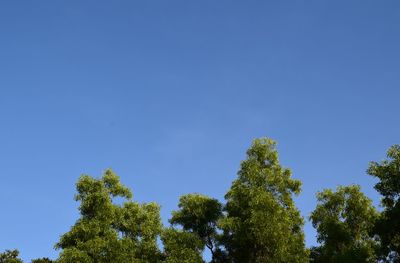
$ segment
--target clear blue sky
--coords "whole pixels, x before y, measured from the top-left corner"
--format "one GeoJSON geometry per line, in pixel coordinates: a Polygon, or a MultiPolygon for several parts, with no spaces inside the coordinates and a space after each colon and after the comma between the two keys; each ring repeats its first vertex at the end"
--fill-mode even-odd
{"type": "MultiPolygon", "coordinates": [[[[388,146],[399,142],[400,56],[400,1],[160,1],[31,1],[5,0],[0,2],[0,148],[1,184],[0,249],[19,248],[24,259],[58,255],[53,246],[77,219],[77,204],[73,200],[75,182],[81,173],[98,176],[108,167],[113,168],[125,184],[133,189],[135,199],[141,201],[155,201],[162,205],[162,216],[165,223],[183,193],[198,192],[222,199],[235,176],[241,161],[253,138],[267,136],[277,140],[282,165],[292,169],[294,177],[303,181],[303,193],[295,200],[306,218],[316,205],[315,193],[323,188],[352,183],[361,184],[364,191],[378,205],[379,197],[373,189],[374,180],[364,174],[369,161],[383,159],[388,146]]],[[[308,222],[305,227],[308,245],[315,244],[315,233],[308,222]]]]}

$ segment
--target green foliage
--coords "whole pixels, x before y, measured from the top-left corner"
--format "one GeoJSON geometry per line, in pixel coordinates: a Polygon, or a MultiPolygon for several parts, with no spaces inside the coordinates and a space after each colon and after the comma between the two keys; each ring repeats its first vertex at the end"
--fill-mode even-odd
{"type": "Polygon", "coordinates": [[[300,181],[292,179],[290,170],[283,167],[279,164],[275,141],[265,138],[254,140],[251,147],[247,152],[247,159],[241,163],[241,168],[238,173],[238,177],[234,182],[225,197],[227,201],[226,208],[227,217],[220,221],[220,226],[224,232],[224,243],[230,255],[234,262],[252,263],[267,262],[307,262],[308,254],[304,244],[303,220],[292,199],[293,194],[300,194],[300,181]]]}
{"type": "MultiPolygon", "coordinates": [[[[292,198],[301,192],[301,181],[292,179],[290,170],[280,165],[275,142],[267,138],[255,139],[247,153],[247,157],[241,164],[238,176],[225,196],[226,204],[221,204],[218,200],[199,194],[187,194],[180,198],[177,211],[173,211],[170,221],[171,227],[163,228],[160,217],[160,206],[155,203],[140,203],[133,201],[131,191],[121,183],[119,177],[110,170],[106,170],[100,179],[85,175],[81,176],[76,185],[77,193],[74,199],[79,202],[80,216],[68,232],[62,235],[55,247],[61,250],[58,259],[54,261],[47,258],[33,259],[32,263],[185,263],[204,263],[202,254],[206,246],[212,254],[211,263],[293,263],[314,262],[318,263],[355,262],[400,262],[400,146],[396,145],[389,148],[386,161],[370,163],[368,173],[380,180],[374,187],[382,196],[383,213],[377,213],[371,202],[361,191],[359,186],[338,187],[335,191],[327,189],[317,194],[318,205],[309,218],[317,231],[317,238],[321,246],[305,249],[303,228],[304,222],[292,198]],[[160,237],[164,251],[160,251],[158,241],[160,237]]],[[[0,263],[22,263],[18,250],[7,250],[0,254],[0,263]]]]}
{"type": "Polygon", "coordinates": [[[82,216],[77,221],[70,231],[61,236],[60,240],[55,247],[63,250],[58,261],[62,263],[83,262],[103,263],[113,262],[117,263],[122,262],[157,262],[160,253],[157,246],[157,238],[161,231],[161,220],[159,214],[160,207],[154,203],[144,204],[140,204],[131,200],[132,194],[129,189],[121,184],[118,177],[111,170],[107,170],[101,179],[96,179],[86,175],[82,176],[77,183],[77,194],[75,199],[81,202],[79,209],[82,216]],[[114,197],[119,197],[125,199],[124,205],[118,205],[113,202],[114,197]]]}
{"type": "Polygon", "coordinates": [[[45,258],[34,259],[30,262],[33,263],[52,263],[55,261],[49,260],[51,259],[45,257],[45,258]]]}
{"type": "Polygon", "coordinates": [[[379,182],[375,185],[375,189],[382,195],[382,204],[384,209],[376,225],[374,233],[378,235],[381,242],[381,254],[382,258],[390,262],[400,262],[400,145],[394,145],[387,151],[387,159],[379,163],[377,162],[371,162],[367,173],[379,179],[379,182]]]}
{"type": "Polygon", "coordinates": [[[222,205],[218,200],[199,194],[189,194],[181,197],[178,206],[180,209],[172,213],[172,217],[169,221],[174,225],[178,224],[182,226],[184,231],[189,231],[197,236],[210,251],[214,259],[215,259],[218,248],[217,238],[218,240],[217,227],[217,222],[222,216],[222,205]]]}
{"type": "Polygon", "coordinates": [[[353,185],[345,187],[338,187],[336,192],[327,189],[317,194],[318,205],[312,213],[310,217],[313,225],[317,230],[317,239],[321,246],[312,249],[311,258],[311,262],[376,262],[376,258],[375,251],[378,243],[370,237],[370,233],[378,214],[371,202],[360,190],[359,186],[353,185]]]}
{"type": "Polygon", "coordinates": [[[6,250],[5,252],[1,253],[0,254],[0,263],[22,263],[22,260],[18,258],[19,254],[19,251],[17,250],[6,250]]]}
{"type": "Polygon", "coordinates": [[[168,228],[163,231],[161,238],[163,242],[164,246],[165,260],[166,263],[202,263],[204,262],[201,255],[204,247],[203,241],[195,234],[189,232],[178,230],[172,228],[168,228]]]}

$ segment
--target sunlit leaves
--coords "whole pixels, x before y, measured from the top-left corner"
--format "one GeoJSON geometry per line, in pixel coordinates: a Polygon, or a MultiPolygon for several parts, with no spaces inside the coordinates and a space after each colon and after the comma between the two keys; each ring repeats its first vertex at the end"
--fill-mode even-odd
{"type": "Polygon", "coordinates": [[[376,262],[377,258],[375,253],[378,243],[372,238],[370,234],[378,215],[370,200],[361,192],[359,186],[354,185],[345,187],[338,187],[335,192],[329,189],[327,189],[317,194],[318,205],[312,213],[310,217],[313,225],[317,230],[317,238],[321,246],[313,249],[312,258],[312,262],[376,262]]]}
{"type": "Polygon", "coordinates": [[[161,231],[161,221],[159,213],[160,208],[156,203],[140,204],[131,200],[132,194],[129,189],[121,184],[119,178],[110,170],[106,170],[102,178],[98,179],[85,175],[80,178],[77,184],[77,194],[75,199],[80,202],[80,208],[81,216],[77,221],[70,231],[61,236],[60,240],[55,246],[62,249],[59,260],[61,262],[88,262],[103,263],[113,262],[117,263],[134,262],[157,262],[160,252],[157,245],[157,238],[161,231]],[[125,198],[125,202],[121,205],[115,204],[113,199],[116,197],[125,198]]]}
{"type": "Polygon", "coordinates": [[[304,242],[303,225],[303,220],[293,201],[293,195],[300,193],[300,181],[292,179],[290,170],[282,167],[279,163],[275,142],[267,138],[262,138],[254,141],[251,147],[247,152],[247,159],[241,163],[241,168],[238,173],[238,177],[233,183],[225,197],[227,201],[226,208],[227,216],[218,223],[224,232],[223,242],[232,258],[237,262],[307,262],[307,253],[304,242]]]}

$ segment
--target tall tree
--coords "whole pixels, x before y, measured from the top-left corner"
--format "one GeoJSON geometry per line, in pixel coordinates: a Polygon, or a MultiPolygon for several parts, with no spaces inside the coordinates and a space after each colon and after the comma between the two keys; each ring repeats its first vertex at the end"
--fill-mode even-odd
{"type": "Polygon", "coordinates": [[[19,251],[17,250],[7,250],[4,252],[0,253],[0,263],[22,263],[23,261],[18,257],[19,255],[19,251]]]}
{"type": "Polygon", "coordinates": [[[321,246],[312,248],[311,258],[311,262],[331,263],[338,262],[376,262],[377,258],[375,253],[377,246],[377,242],[369,236],[378,214],[372,204],[371,200],[362,193],[359,186],[354,185],[345,187],[338,187],[336,193],[329,189],[325,189],[324,191],[317,193],[318,204],[316,208],[312,213],[310,217],[313,225],[317,230],[317,239],[321,246]]]}
{"type": "Polygon", "coordinates": [[[168,221],[173,225],[181,225],[184,231],[188,231],[196,235],[209,250],[212,255],[213,260],[216,261],[221,257],[221,250],[218,243],[217,222],[222,216],[222,205],[218,200],[199,194],[189,194],[181,197],[178,206],[179,210],[173,211],[172,218],[168,221]]]}
{"type": "Polygon", "coordinates": [[[293,196],[300,193],[301,182],[291,178],[291,171],[281,166],[279,162],[275,142],[267,138],[261,138],[254,141],[251,147],[247,152],[247,159],[242,162],[237,178],[226,195],[226,218],[221,220],[220,225],[224,232],[224,243],[233,262],[247,263],[280,262],[307,262],[308,254],[304,244],[303,219],[293,200],[293,196]]]}
{"type": "Polygon", "coordinates": [[[85,175],[80,178],[77,184],[77,194],[74,199],[81,202],[79,209],[81,216],[77,221],[70,231],[61,236],[60,240],[55,247],[63,250],[60,254],[59,262],[105,263],[112,262],[118,263],[133,262],[157,262],[160,253],[157,246],[157,238],[161,231],[161,222],[159,212],[159,205],[152,203],[146,204],[142,204],[132,201],[132,195],[131,191],[120,183],[119,177],[110,170],[106,170],[102,178],[98,179],[85,175]],[[117,205],[113,201],[116,196],[126,200],[122,205],[117,205]]]}
{"type": "Polygon", "coordinates": [[[381,247],[382,248],[381,253],[382,259],[386,260],[389,262],[400,262],[400,145],[393,145],[387,152],[387,159],[380,162],[371,162],[367,172],[378,179],[380,181],[375,185],[375,189],[383,196],[381,202],[384,209],[376,225],[374,232],[380,237],[381,247]]]}

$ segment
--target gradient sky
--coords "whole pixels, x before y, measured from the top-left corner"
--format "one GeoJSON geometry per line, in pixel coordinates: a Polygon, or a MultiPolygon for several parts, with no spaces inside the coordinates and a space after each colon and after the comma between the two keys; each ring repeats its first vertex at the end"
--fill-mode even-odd
{"type": "MultiPolygon", "coordinates": [[[[75,182],[82,173],[98,176],[110,166],[133,191],[135,200],[143,202],[155,201],[162,205],[162,217],[165,223],[183,193],[198,192],[222,199],[235,177],[240,163],[253,138],[267,136],[277,140],[281,163],[292,169],[294,177],[303,181],[303,193],[295,200],[306,218],[316,205],[315,193],[323,188],[352,183],[361,184],[364,192],[378,205],[379,197],[373,189],[374,180],[365,174],[369,161],[383,159],[388,146],[399,142],[400,128],[400,1],[187,1],[105,1],[49,0],[31,1],[5,0],[0,2],[0,159],[1,171],[0,212],[0,250],[18,248],[24,260],[45,256],[56,257],[53,246],[78,218],[77,203],[73,201],[75,182]]],[[[309,222],[305,227],[307,245],[315,244],[315,232],[309,222]]]]}

